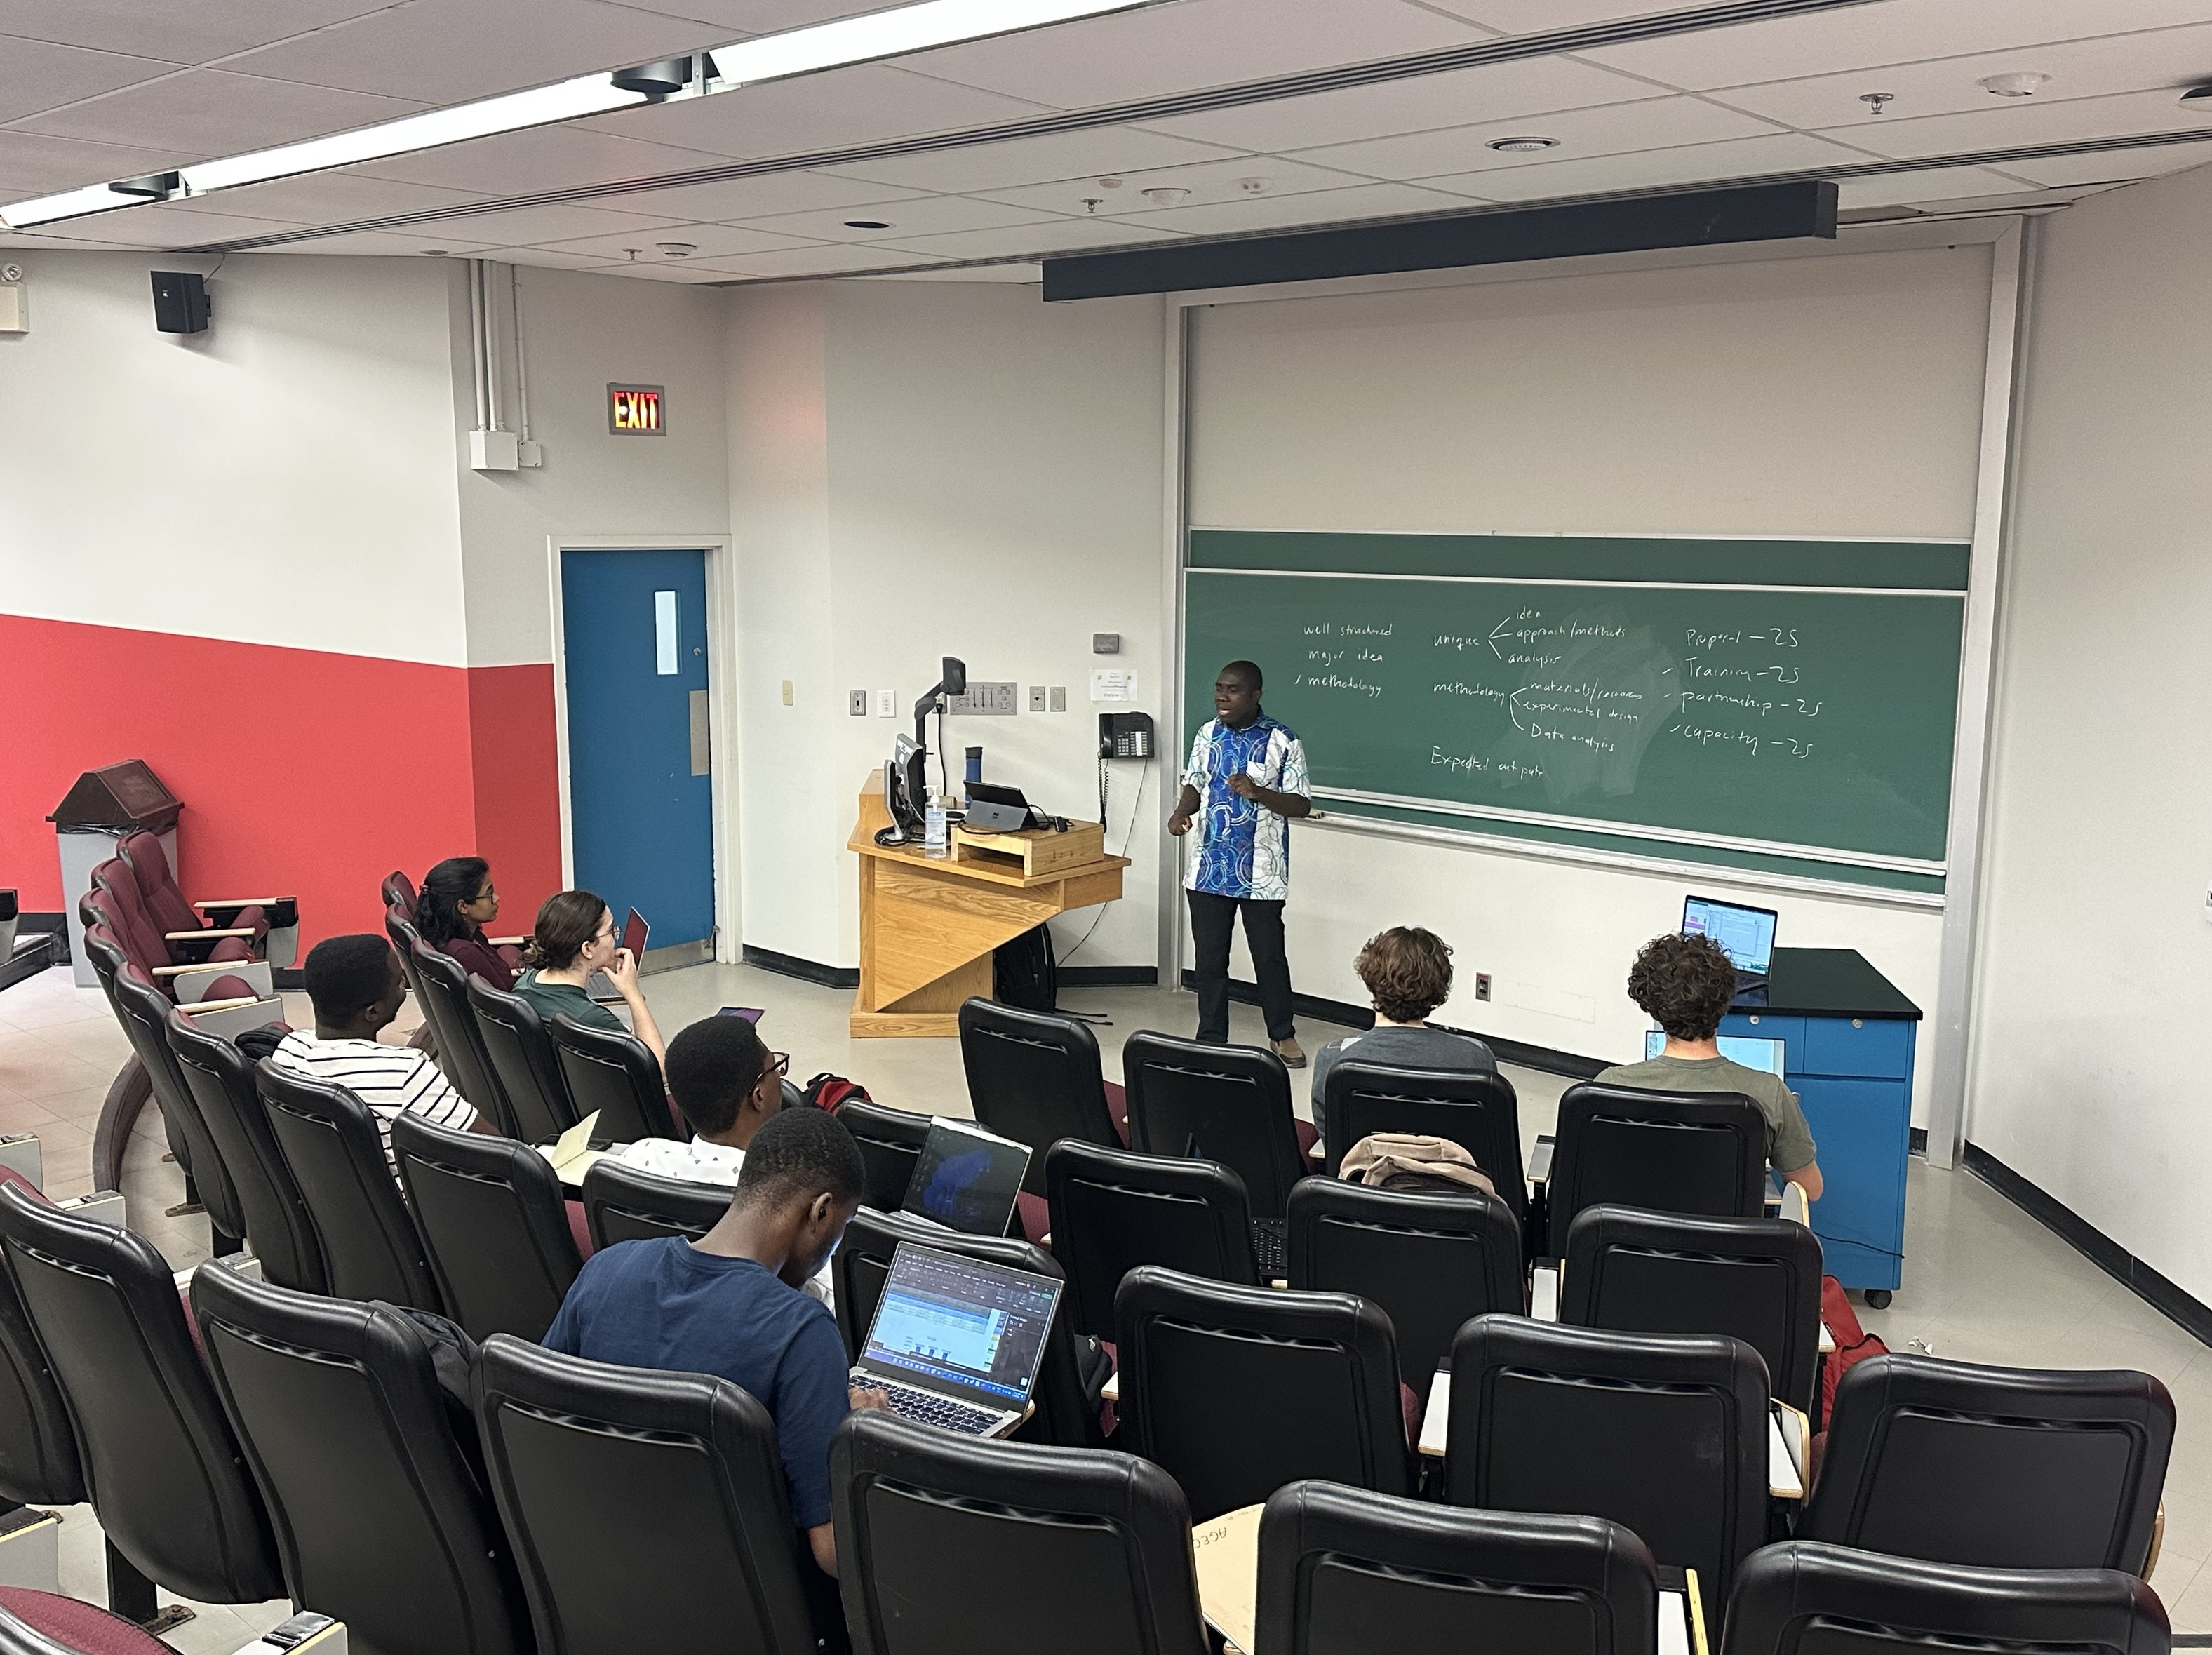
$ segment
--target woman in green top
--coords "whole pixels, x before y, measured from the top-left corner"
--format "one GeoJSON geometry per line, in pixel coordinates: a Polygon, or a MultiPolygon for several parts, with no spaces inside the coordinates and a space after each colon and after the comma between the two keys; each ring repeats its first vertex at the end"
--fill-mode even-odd
{"type": "Polygon", "coordinates": [[[579,890],[557,892],[539,909],[525,960],[527,968],[514,983],[514,992],[530,1003],[545,1022],[560,1013],[587,1026],[624,1032],[623,1022],[605,1006],[591,999],[585,987],[594,971],[603,972],[624,1001],[631,1017],[629,1030],[665,1065],[665,1044],[640,989],[637,964],[627,949],[618,946],[613,916],[606,902],[594,893],[579,890]]]}

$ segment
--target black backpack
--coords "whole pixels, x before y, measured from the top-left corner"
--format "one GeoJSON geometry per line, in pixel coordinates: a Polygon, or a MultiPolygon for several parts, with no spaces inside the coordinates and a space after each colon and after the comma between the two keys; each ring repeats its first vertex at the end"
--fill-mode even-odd
{"type": "Polygon", "coordinates": [[[1041,925],[994,949],[993,998],[1002,1004],[1030,1011],[1050,1012],[1057,1010],[1057,970],[1049,928],[1041,925]]]}

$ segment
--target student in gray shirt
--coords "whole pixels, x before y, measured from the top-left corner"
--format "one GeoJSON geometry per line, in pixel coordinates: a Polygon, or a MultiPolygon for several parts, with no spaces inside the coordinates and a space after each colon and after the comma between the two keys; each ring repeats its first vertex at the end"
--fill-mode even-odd
{"type": "Polygon", "coordinates": [[[1739,1093],[1750,1098],[1765,1119],[1768,1162],[1784,1179],[1802,1187],[1808,1201],[1818,1201],[1824,1187],[1814,1143],[1797,1098],[1777,1075],[1735,1063],[1720,1056],[1716,1036],[1736,992],[1735,968],[1727,954],[1710,937],[1670,934],[1651,940],[1639,953],[1628,977],[1629,995],[1667,1033],[1661,1056],[1603,1070],[1595,1079],[1602,1083],[1660,1091],[1739,1093]]]}
{"type": "Polygon", "coordinates": [[[1360,1062],[1464,1073],[1493,1071],[1497,1066],[1490,1050],[1479,1040],[1427,1026],[1424,1019],[1449,997],[1453,977],[1450,947],[1431,932],[1419,928],[1394,927],[1369,940],[1357,958],[1354,968],[1369,991],[1376,1018],[1373,1030],[1328,1043],[1315,1056],[1310,1094],[1313,1120],[1326,1143],[1325,1090],[1328,1076],[1337,1062],[1350,1055],[1360,1062]]]}

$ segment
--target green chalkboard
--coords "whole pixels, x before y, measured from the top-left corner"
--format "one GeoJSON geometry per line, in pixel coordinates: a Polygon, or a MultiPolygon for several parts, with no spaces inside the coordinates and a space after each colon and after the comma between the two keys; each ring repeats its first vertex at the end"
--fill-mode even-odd
{"type": "Polygon", "coordinates": [[[1662,538],[1283,534],[1194,530],[1185,580],[1186,739],[1210,714],[1212,677],[1224,661],[1249,656],[1267,672],[1266,708],[1304,738],[1317,800],[1329,811],[1736,866],[1767,867],[1911,889],[1941,890],[1964,605],[1966,548],[1954,543],[1666,540],[1662,538]]]}

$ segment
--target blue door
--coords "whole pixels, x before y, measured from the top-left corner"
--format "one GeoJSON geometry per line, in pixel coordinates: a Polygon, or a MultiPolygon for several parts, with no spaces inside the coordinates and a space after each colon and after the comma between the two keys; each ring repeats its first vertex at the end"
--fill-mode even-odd
{"type": "Polygon", "coordinates": [[[651,924],[649,952],[686,944],[712,944],[714,922],[712,816],[707,717],[708,670],[704,551],[563,551],[561,563],[571,827],[575,882],[610,902],[618,927],[627,907],[635,908],[651,924]]]}

